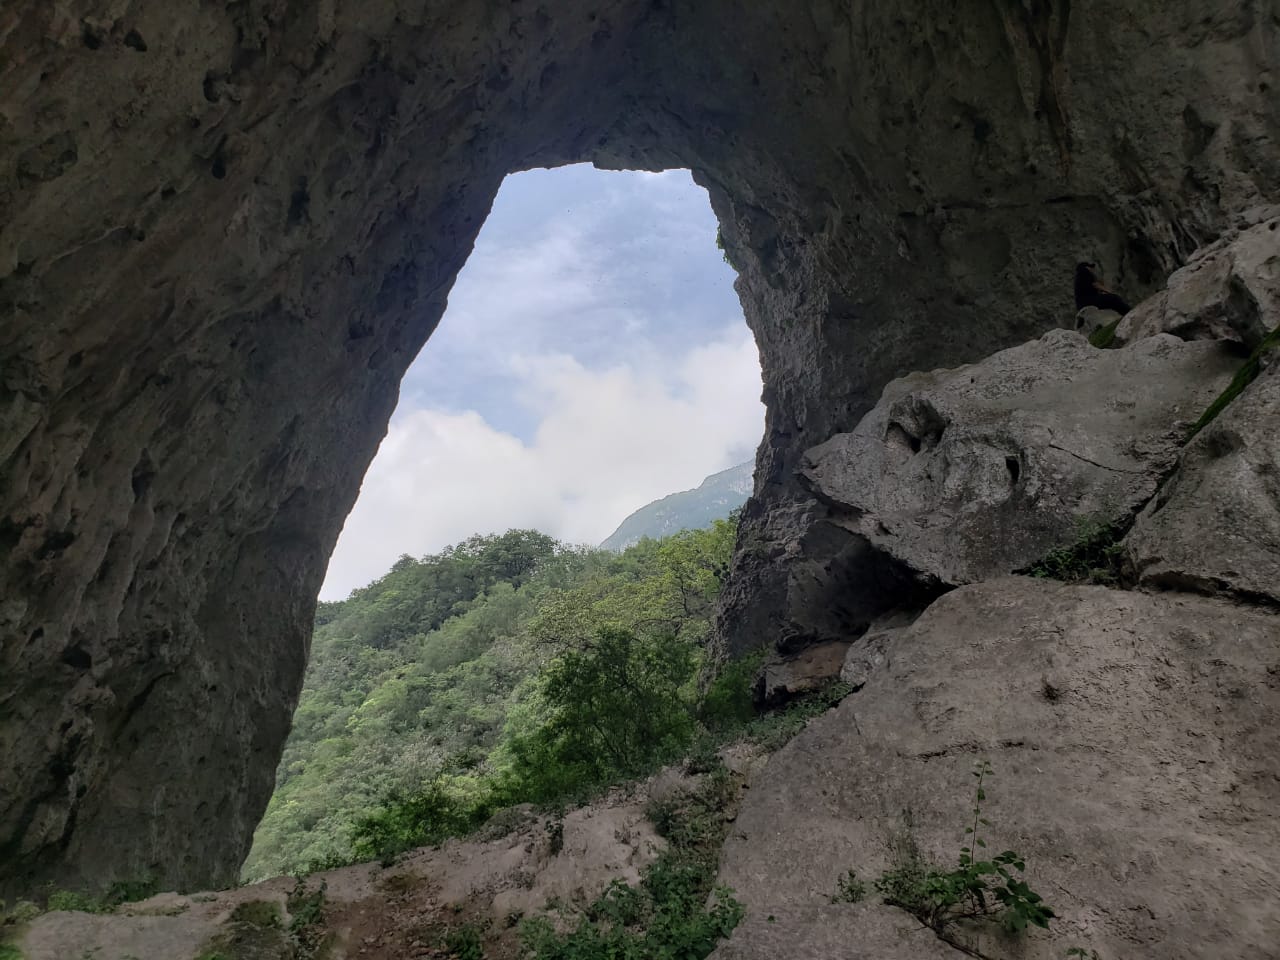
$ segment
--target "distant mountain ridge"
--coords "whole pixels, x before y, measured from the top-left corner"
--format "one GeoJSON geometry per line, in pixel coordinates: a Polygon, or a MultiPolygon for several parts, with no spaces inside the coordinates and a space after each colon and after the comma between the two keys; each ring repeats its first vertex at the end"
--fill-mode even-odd
{"type": "Polygon", "coordinates": [[[696,529],[708,526],[715,520],[727,517],[734,510],[743,505],[753,490],[754,462],[746,462],[707,477],[697,488],[668,495],[639,509],[626,518],[614,532],[600,546],[615,551],[622,551],[645,537],[660,538],[687,529],[696,529]]]}

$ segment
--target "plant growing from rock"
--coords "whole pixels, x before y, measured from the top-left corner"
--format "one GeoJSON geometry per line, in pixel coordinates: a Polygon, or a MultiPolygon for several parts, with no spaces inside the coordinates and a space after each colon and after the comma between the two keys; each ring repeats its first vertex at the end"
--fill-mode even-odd
{"type": "Polygon", "coordinates": [[[850,869],[838,880],[836,893],[830,898],[832,903],[857,903],[865,899],[867,891],[866,884],[857,876],[856,871],[850,869]]]}
{"type": "Polygon", "coordinates": [[[1075,542],[1051,552],[1024,571],[1032,577],[1058,580],[1066,582],[1112,585],[1122,580],[1122,568],[1124,553],[1121,542],[1125,531],[1115,524],[1102,523],[1093,518],[1080,521],[1075,542]]]}
{"type": "Polygon", "coordinates": [[[956,869],[946,870],[924,863],[910,831],[910,821],[892,846],[897,863],[874,883],[885,902],[906,910],[947,940],[950,926],[964,920],[997,920],[1008,933],[1021,933],[1031,926],[1046,928],[1055,913],[1021,877],[1026,865],[1022,856],[1010,849],[986,860],[983,832],[991,823],[981,814],[986,797],[985,781],[994,774],[987,760],[976,763],[973,772],[976,782],[972,824],[965,828],[966,842],[960,849],[956,869]]]}

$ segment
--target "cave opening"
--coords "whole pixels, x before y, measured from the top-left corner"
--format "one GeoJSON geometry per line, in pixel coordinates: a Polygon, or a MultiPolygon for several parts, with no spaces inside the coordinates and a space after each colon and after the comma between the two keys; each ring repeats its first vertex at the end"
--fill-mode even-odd
{"type": "Polygon", "coordinates": [[[568,543],[601,544],[632,511],[729,468],[750,468],[763,428],[759,355],[732,284],[736,275],[718,244],[718,226],[705,192],[686,171],[605,171],[584,163],[512,173],[505,180],[452,291],[440,323],[401,380],[399,403],[330,560],[320,600],[336,601],[385,572],[400,555],[431,553],[473,535],[532,527],[568,543]]]}
{"type": "MultiPolygon", "coordinates": [[[[733,542],[732,525],[713,526],[746,501],[764,421],[759,352],[745,321],[708,197],[686,170],[609,172],[580,164],[512,173],[505,180],[449,295],[442,319],[401,380],[400,401],[333,554],[323,586],[303,689],[269,802],[241,876],[249,882],[372,853],[362,821],[397,809],[394,796],[420,797],[433,788],[457,804],[493,785],[513,742],[505,716],[540,717],[529,698],[543,677],[528,651],[576,649],[599,625],[586,613],[574,639],[548,635],[547,620],[564,596],[575,606],[598,593],[613,615],[629,603],[645,606],[637,624],[665,609],[653,586],[663,562],[637,541],[699,528],[698,562],[724,576],[733,542]],[[501,552],[503,571],[482,586],[458,582],[501,552]],[[613,563],[634,572],[645,600],[624,596],[613,563]]],[[[699,650],[706,641],[717,587],[690,613],[674,650],[699,650]]],[[[646,651],[661,643],[637,625],[646,651]]]]}

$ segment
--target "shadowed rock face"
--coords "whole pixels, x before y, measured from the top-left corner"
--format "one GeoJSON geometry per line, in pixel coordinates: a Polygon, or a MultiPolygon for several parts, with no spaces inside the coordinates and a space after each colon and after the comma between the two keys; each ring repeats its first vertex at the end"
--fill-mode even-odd
{"type": "Polygon", "coordinates": [[[1276,102],[1258,79],[1274,68],[1276,24],[1244,4],[989,3],[960,15],[933,5],[610,0],[588,3],[265,0],[180,5],[154,0],[17,0],[0,13],[0,756],[0,897],[42,882],[91,885],[150,874],[169,887],[231,881],[263,807],[301,680],[314,601],[327,557],[394,405],[399,377],[434,327],[503,175],[516,169],[586,160],[610,167],[692,167],[720,215],[747,317],[762,352],[769,419],[721,633],[734,650],[771,641],[788,618],[786,543],[819,508],[792,477],[800,452],[855,424],[890,377],[983,356],[1069,318],[1071,265],[1086,254],[1133,300],[1150,291],[1189,253],[1280,183],[1276,102]]]}

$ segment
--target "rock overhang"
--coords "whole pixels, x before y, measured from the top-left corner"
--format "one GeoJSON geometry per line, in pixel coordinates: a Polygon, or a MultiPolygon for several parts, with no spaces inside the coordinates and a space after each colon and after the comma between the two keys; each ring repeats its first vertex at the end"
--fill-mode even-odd
{"type": "Polygon", "coordinates": [[[395,404],[398,378],[431,332],[504,174],[524,167],[589,160],[606,167],[689,167],[709,192],[739,276],[738,289],[762,355],[768,418],[745,535],[779,549],[739,553],[720,624],[724,644],[736,650],[772,641],[788,618],[786,543],[795,520],[822,512],[793,477],[803,451],[853,426],[892,376],[976,358],[1069,321],[1069,271],[1083,245],[1135,299],[1227,224],[1229,214],[1274,193],[1280,169],[1271,141],[1278,111],[1258,82],[1276,27],[1226,7],[1206,20],[1202,4],[993,6],[967,14],[939,9],[623,0],[587,4],[352,2],[206,4],[180,12],[156,0],[115,7],[92,0],[15,6],[0,27],[0,580],[0,749],[12,773],[0,787],[1,894],[46,881],[90,885],[144,872],[177,886],[230,881],[265,801],[301,679],[314,600],[326,558],[395,404]]]}

